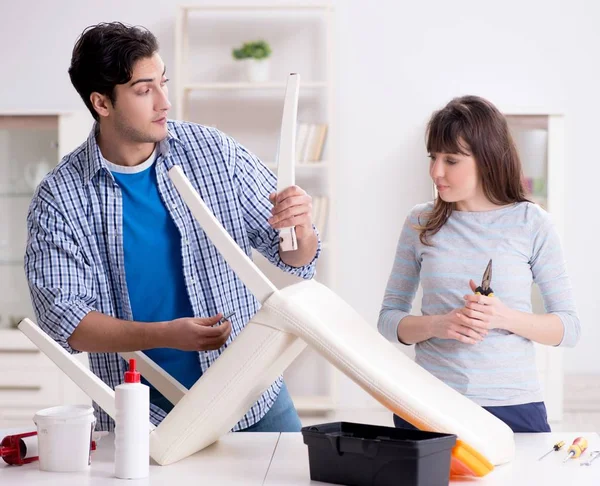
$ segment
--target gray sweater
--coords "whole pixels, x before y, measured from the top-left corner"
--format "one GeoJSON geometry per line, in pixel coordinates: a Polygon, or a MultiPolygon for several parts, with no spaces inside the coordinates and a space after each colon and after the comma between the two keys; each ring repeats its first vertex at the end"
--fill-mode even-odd
{"type": "MultiPolygon", "coordinates": [[[[433,202],[416,206],[406,220],[398,243],[395,260],[387,286],[377,327],[388,340],[398,343],[397,330],[403,318],[410,314],[414,297],[420,282],[423,288],[422,315],[441,315],[464,306],[463,295],[470,293],[469,278],[479,285],[488,260],[493,258],[493,273],[491,286],[496,296],[512,309],[531,313],[531,288],[533,282],[539,286],[547,312],[558,316],[564,325],[564,336],[560,346],[572,347],[578,342],[580,331],[572,287],[567,274],[558,235],[547,212],[535,204],[520,203],[496,210],[481,212],[454,211],[448,221],[430,241],[433,246],[425,246],[420,242],[418,231],[414,229],[420,215],[432,210],[433,202]]],[[[542,401],[543,397],[537,373],[533,341],[497,328],[476,345],[464,344],[455,340],[433,338],[416,345],[416,362],[444,382],[482,406],[503,406],[542,401]]]]}

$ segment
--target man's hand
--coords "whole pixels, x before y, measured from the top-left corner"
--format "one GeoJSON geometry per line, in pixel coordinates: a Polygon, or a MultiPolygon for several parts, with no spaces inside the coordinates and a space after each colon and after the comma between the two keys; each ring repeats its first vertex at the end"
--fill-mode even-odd
{"type": "Polygon", "coordinates": [[[312,225],[312,198],[304,190],[297,186],[291,186],[278,193],[273,193],[268,197],[274,206],[272,209],[272,215],[267,222],[275,229],[279,229],[289,227],[295,227],[297,240],[302,240],[315,234],[312,225]]]}
{"type": "Polygon", "coordinates": [[[218,315],[206,318],[182,318],[171,321],[167,324],[165,329],[166,333],[165,340],[166,347],[188,351],[202,351],[219,349],[227,340],[231,332],[231,325],[230,321],[224,321],[221,325],[215,326],[223,316],[222,314],[216,314],[218,315]]]}

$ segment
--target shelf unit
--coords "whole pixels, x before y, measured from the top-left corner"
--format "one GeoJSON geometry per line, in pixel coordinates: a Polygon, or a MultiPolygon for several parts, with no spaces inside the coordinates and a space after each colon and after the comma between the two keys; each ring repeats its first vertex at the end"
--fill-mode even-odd
{"type": "MultiPolygon", "coordinates": [[[[328,162],[325,161],[321,162],[315,162],[297,163],[295,167],[296,172],[301,171],[301,172],[314,171],[323,171],[328,170],[332,167],[328,162]]],[[[273,162],[262,162],[266,167],[273,171],[277,171],[277,164],[273,162]]]]}
{"type": "MultiPolygon", "coordinates": [[[[200,83],[186,84],[182,86],[184,97],[193,91],[215,91],[238,90],[280,90],[285,89],[286,85],[285,83],[275,82],[258,82],[254,83],[246,82],[224,82],[220,83],[200,83]]],[[[327,88],[328,84],[327,82],[302,82],[302,89],[319,88],[327,88]]],[[[181,116],[185,116],[182,111],[181,116]]]]}
{"type": "MultiPolygon", "coordinates": [[[[543,207],[552,215],[552,219],[561,240],[564,238],[565,208],[565,191],[564,187],[565,157],[564,144],[565,136],[563,115],[557,112],[546,112],[538,110],[508,109],[503,111],[516,142],[523,166],[525,177],[531,177],[533,171],[542,181],[539,193],[530,194],[530,199],[543,207]]],[[[564,386],[563,349],[552,346],[546,346],[535,343],[537,367],[543,389],[549,422],[557,422],[563,419],[564,386]]],[[[534,313],[545,313],[542,297],[538,288],[535,284],[532,289],[532,307],[534,313]]]]}
{"type": "MultiPolygon", "coordinates": [[[[34,189],[26,180],[25,171],[29,165],[45,160],[49,168],[57,164],[62,157],[86,140],[92,125],[91,116],[86,112],[43,112],[22,111],[18,112],[0,112],[0,286],[3,290],[0,297],[0,426],[20,425],[30,423],[34,413],[43,407],[71,403],[89,403],[89,399],[19,331],[12,327],[25,316],[35,319],[23,267],[23,261],[26,239],[26,215],[34,189]]],[[[85,363],[87,356],[82,354],[81,360],[85,363]]]]}
{"type": "MultiPolygon", "coordinates": [[[[333,41],[332,37],[333,9],[330,4],[278,5],[215,5],[181,6],[178,11],[175,33],[175,106],[177,118],[217,127],[257,154],[269,169],[276,172],[276,164],[273,160],[277,145],[287,74],[297,72],[301,77],[298,122],[327,122],[327,140],[325,158],[320,162],[296,163],[296,183],[312,195],[327,196],[327,225],[322,246],[322,255],[317,266],[317,280],[335,290],[334,252],[332,248],[335,243],[330,216],[334,212],[332,192],[335,161],[334,145],[333,68],[333,41]],[[259,38],[267,39],[273,50],[271,69],[279,68],[268,82],[249,82],[230,72],[238,64],[231,56],[231,49],[241,43],[259,38]],[[206,59],[211,67],[202,76],[191,72],[206,59]],[[304,22],[304,30],[288,24],[287,29],[280,26],[289,21],[304,22]],[[225,105],[234,103],[228,118],[221,116],[225,105]],[[199,31],[205,36],[199,46],[193,42],[199,31]],[[269,125],[268,136],[259,132],[261,123],[269,125]],[[218,39],[209,37],[206,30],[219,31],[218,39]],[[298,58],[308,56],[304,70],[298,58]],[[210,108],[220,113],[211,118],[210,108]],[[312,42],[317,54],[308,51],[312,42]],[[203,30],[202,22],[212,28],[203,30]],[[237,120],[239,135],[234,129],[237,120]],[[246,113],[246,120],[239,118],[246,113]],[[286,56],[282,52],[295,53],[286,56]],[[301,41],[294,40],[304,35],[301,41]]],[[[312,349],[308,349],[283,373],[299,413],[321,413],[335,409],[337,405],[337,370],[312,349]]],[[[269,264],[261,255],[255,254],[255,262],[280,289],[299,280],[269,264]]]]}
{"type": "Polygon", "coordinates": [[[91,116],[86,112],[43,112],[23,111],[21,112],[0,112],[0,287],[8,289],[0,295],[0,328],[6,327],[7,322],[14,318],[27,316],[34,317],[23,269],[23,258],[26,240],[26,220],[27,212],[36,184],[46,170],[51,169],[62,157],[85,141],[91,127],[91,116]],[[27,177],[28,173],[37,171],[35,177],[27,177]]]}

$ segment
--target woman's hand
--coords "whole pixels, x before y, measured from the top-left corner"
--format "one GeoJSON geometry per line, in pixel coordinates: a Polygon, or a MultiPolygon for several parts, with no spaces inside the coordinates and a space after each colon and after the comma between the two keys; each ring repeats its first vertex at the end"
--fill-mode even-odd
{"type": "MultiPolygon", "coordinates": [[[[490,297],[482,295],[470,294],[464,296],[465,302],[465,308],[461,311],[465,318],[482,322],[489,329],[508,329],[513,313],[512,309],[507,306],[496,296],[490,297]]],[[[470,279],[470,286],[474,293],[477,287],[476,283],[470,279]]]]}
{"type": "Polygon", "coordinates": [[[488,332],[487,324],[483,321],[465,316],[465,308],[461,309],[455,309],[444,315],[433,316],[430,332],[433,337],[444,339],[453,339],[468,344],[475,344],[483,340],[488,332]]]}

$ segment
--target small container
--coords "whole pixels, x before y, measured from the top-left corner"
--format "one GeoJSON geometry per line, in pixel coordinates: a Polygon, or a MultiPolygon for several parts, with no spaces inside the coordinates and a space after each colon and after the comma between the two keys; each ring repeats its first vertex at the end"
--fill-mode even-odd
{"type": "Polygon", "coordinates": [[[149,387],[140,382],[140,373],[136,371],[135,359],[129,359],[129,371],[125,372],[124,383],[115,387],[115,407],[116,411],[115,424],[115,477],[123,479],[137,479],[149,477],[149,411],[150,407],[149,396],[149,387]]]}
{"type": "Polygon", "coordinates": [[[455,435],[343,422],[335,422],[302,428],[303,439],[308,448],[311,480],[354,486],[440,486],[449,484],[451,457],[451,453],[456,441],[455,435]]]}
{"type": "Polygon", "coordinates": [[[83,471],[89,469],[91,461],[91,440],[96,421],[92,407],[88,405],[65,405],[41,410],[36,413],[33,420],[37,427],[39,464],[39,468],[44,471],[67,472],[83,471]]]}

